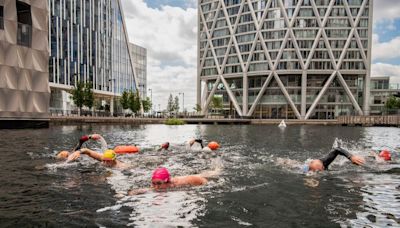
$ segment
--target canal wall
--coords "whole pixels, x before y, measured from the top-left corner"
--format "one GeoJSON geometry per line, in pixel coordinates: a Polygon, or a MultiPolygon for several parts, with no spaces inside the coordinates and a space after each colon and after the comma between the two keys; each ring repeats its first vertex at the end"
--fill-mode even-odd
{"type": "MultiPolygon", "coordinates": [[[[400,116],[342,116],[334,120],[305,120],[289,119],[284,121],[288,125],[331,125],[354,126],[395,126],[400,127],[400,116]]],[[[166,120],[165,118],[138,118],[116,117],[98,117],[72,116],[54,117],[50,117],[50,124],[89,124],[93,123],[104,124],[126,124],[130,125],[153,124],[165,124],[166,120]]],[[[188,124],[201,124],[224,125],[278,125],[283,119],[236,119],[214,118],[181,118],[188,124]]]]}
{"type": "Polygon", "coordinates": [[[338,117],[338,123],[344,126],[393,126],[400,127],[400,115],[395,115],[391,116],[342,116],[338,117]]]}

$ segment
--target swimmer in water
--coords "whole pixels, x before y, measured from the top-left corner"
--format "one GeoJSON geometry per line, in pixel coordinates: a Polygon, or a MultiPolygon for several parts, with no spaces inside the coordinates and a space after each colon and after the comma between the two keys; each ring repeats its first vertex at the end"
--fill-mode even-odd
{"type": "Polygon", "coordinates": [[[387,149],[383,149],[380,153],[378,153],[374,151],[373,150],[370,154],[371,157],[374,157],[377,163],[381,163],[390,162],[394,160],[392,158],[393,152],[391,152],[387,149]]]}
{"type": "MultiPolygon", "coordinates": [[[[76,151],[80,149],[84,143],[90,139],[91,139],[92,135],[85,135],[80,138],[78,143],[77,144],[72,150],[72,151],[76,151]]],[[[68,157],[73,153],[71,153],[68,151],[60,151],[56,156],[56,158],[60,160],[64,160],[68,159],[68,157]]]]}
{"type": "MultiPolygon", "coordinates": [[[[77,144],[72,150],[72,152],[76,151],[80,149],[84,143],[91,139],[98,141],[100,141],[102,149],[105,150],[107,149],[107,144],[103,137],[101,135],[97,134],[93,134],[89,135],[85,135],[80,138],[78,143],[77,144]]],[[[64,160],[68,158],[72,153],[71,153],[67,151],[62,151],[58,153],[56,157],[57,159],[64,160]]]]}
{"type": "Polygon", "coordinates": [[[192,148],[193,144],[194,146],[196,142],[197,143],[201,146],[202,150],[204,148],[203,141],[202,139],[190,139],[189,141],[188,139],[187,146],[188,144],[189,148],[192,148]]]}
{"type": "Polygon", "coordinates": [[[220,168],[210,171],[203,172],[202,174],[185,176],[171,177],[169,171],[165,168],[161,167],[156,169],[153,173],[152,178],[152,186],[146,189],[142,189],[130,190],[127,195],[133,195],[144,194],[150,190],[161,191],[175,188],[184,187],[198,186],[205,185],[208,181],[208,179],[212,178],[220,174],[220,168]]]}
{"type": "Polygon", "coordinates": [[[170,146],[170,143],[168,142],[164,142],[166,143],[161,144],[159,148],[158,147],[157,151],[168,151],[170,146]]]}
{"type": "Polygon", "coordinates": [[[67,162],[76,160],[76,159],[80,157],[81,154],[84,154],[92,158],[101,162],[104,166],[114,168],[123,169],[130,168],[127,164],[120,161],[116,159],[116,154],[113,150],[109,149],[104,151],[104,153],[99,153],[95,151],[91,150],[87,148],[83,148],[73,153],[68,157],[67,162]]]}
{"type": "Polygon", "coordinates": [[[351,153],[346,150],[339,147],[337,147],[332,150],[324,157],[320,159],[317,159],[313,160],[307,164],[304,168],[305,173],[306,172],[311,171],[320,171],[327,170],[329,166],[335,159],[338,155],[341,155],[345,157],[357,165],[363,165],[365,164],[365,160],[363,157],[356,155],[351,154],[351,153]]]}

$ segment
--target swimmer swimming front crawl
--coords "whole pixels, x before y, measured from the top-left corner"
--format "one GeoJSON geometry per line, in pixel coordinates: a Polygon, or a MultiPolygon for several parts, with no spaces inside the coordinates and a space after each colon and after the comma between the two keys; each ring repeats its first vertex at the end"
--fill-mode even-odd
{"type": "Polygon", "coordinates": [[[128,165],[116,159],[116,154],[113,150],[107,149],[109,150],[105,150],[103,154],[96,152],[87,148],[83,148],[73,153],[68,157],[67,162],[75,160],[80,157],[80,154],[84,154],[94,159],[102,162],[104,166],[115,168],[124,169],[129,167],[128,165]]]}
{"type": "MultiPolygon", "coordinates": [[[[72,152],[79,150],[85,142],[92,138],[92,135],[85,135],[80,138],[78,143],[72,150],[72,152]]],[[[65,160],[66,159],[70,156],[70,152],[68,151],[60,151],[56,156],[57,159],[65,160]]],[[[95,138],[97,138],[97,134],[95,134],[95,138]]]]}
{"type": "Polygon", "coordinates": [[[187,142],[190,148],[196,143],[199,143],[202,149],[204,148],[203,141],[202,139],[191,139],[187,142]]]}
{"type": "Polygon", "coordinates": [[[174,188],[194,186],[198,186],[206,184],[208,182],[207,178],[211,178],[219,175],[220,170],[218,169],[212,171],[204,172],[203,174],[183,176],[171,177],[169,171],[165,168],[161,167],[156,169],[153,173],[152,178],[152,186],[146,189],[142,189],[130,190],[127,195],[136,195],[145,193],[150,190],[160,191],[174,188]]]}
{"type": "Polygon", "coordinates": [[[327,170],[329,166],[335,159],[338,155],[340,155],[344,156],[355,164],[357,165],[361,165],[365,164],[365,161],[363,157],[357,155],[353,155],[349,152],[342,148],[338,147],[337,147],[333,149],[332,149],[326,156],[320,159],[316,159],[311,161],[310,163],[305,166],[305,171],[320,171],[327,170]]]}

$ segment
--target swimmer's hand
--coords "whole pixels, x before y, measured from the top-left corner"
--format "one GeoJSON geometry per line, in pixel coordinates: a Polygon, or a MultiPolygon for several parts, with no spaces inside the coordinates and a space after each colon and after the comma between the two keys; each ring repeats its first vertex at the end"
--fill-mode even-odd
{"type": "Polygon", "coordinates": [[[148,190],[149,189],[132,189],[134,190],[129,190],[128,193],[128,195],[132,196],[133,195],[138,195],[146,193],[148,190]]]}
{"type": "Polygon", "coordinates": [[[67,161],[65,162],[69,162],[74,161],[80,157],[81,152],[80,151],[76,151],[74,152],[68,156],[67,161]]]}
{"type": "Polygon", "coordinates": [[[356,164],[357,165],[364,165],[365,163],[365,159],[362,157],[357,155],[353,155],[351,158],[352,163],[356,164]]]}

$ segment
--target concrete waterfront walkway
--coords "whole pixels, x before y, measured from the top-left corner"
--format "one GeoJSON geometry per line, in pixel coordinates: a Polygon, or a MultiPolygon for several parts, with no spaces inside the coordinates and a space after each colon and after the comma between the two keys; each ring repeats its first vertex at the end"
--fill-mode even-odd
{"type": "MultiPolygon", "coordinates": [[[[50,119],[50,123],[55,124],[87,124],[91,123],[108,124],[130,124],[134,125],[145,124],[164,124],[167,119],[163,118],[140,118],[118,117],[102,117],[70,116],[51,116],[50,119]]],[[[180,118],[188,124],[212,124],[219,125],[250,124],[261,125],[278,125],[282,119],[236,119],[214,118],[180,118]]],[[[339,124],[336,120],[285,120],[287,125],[334,125],[339,124]]]]}

